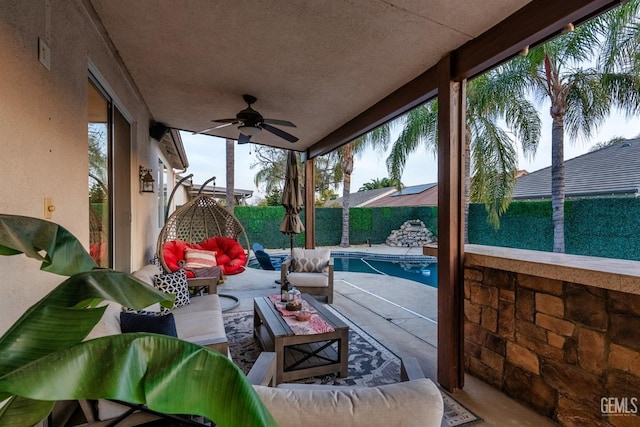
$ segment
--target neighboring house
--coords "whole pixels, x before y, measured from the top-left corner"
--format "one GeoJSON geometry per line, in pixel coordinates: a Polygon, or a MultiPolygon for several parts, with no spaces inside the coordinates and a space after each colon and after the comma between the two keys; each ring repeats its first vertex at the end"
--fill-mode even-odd
{"type": "MultiPolygon", "coordinates": [[[[194,185],[189,189],[189,193],[191,198],[196,197],[200,193],[206,195],[211,196],[219,200],[226,200],[226,187],[217,186],[213,186],[207,185],[201,191],[202,185],[194,185]]],[[[253,196],[253,190],[249,190],[234,188],[234,198],[237,205],[247,205],[247,200],[253,196]]]]}
{"type": "MultiPolygon", "coordinates": [[[[638,197],[640,190],[640,139],[630,139],[615,144],[565,161],[565,197],[569,199],[603,197],[638,197]]],[[[514,194],[514,200],[542,200],[551,198],[551,166],[543,169],[518,177],[514,194]]]]}
{"type": "MultiPolygon", "coordinates": [[[[388,188],[375,189],[350,193],[349,203],[350,207],[363,207],[383,197],[396,191],[395,187],[386,187],[388,188]]],[[[343,197],[338,197],[340,198],[330,200],[325,203],[325,207],[342,207],[343,201],[343,197]]]]}
{"type": "MultiPolygon", "coordinates": [[[[431,183],[405,187],[400,191],[393,187],[381,189],[369,190],[350,194],[350,207],[387,207],[410,206],[437,206],[438,198],[437,183],[431,183]]],[[[343,198],[339,198],[326,203],[326,207],[341,207],[343,198]]]]}

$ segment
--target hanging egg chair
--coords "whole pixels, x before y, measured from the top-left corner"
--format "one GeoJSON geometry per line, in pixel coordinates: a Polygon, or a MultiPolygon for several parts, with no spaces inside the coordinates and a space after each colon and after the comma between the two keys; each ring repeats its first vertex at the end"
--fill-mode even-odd
{"type": "MultiPolygon", "coordinates": [[[[197,249],[215,252],[216,265],[222,267],[224,275],[231,275],[241,273],[246,267],[250,248],[248,238],[242,225],[234,216],[210,196],[200,195],[174,211],[167,219],[159,235],[157,245],[157,256],[164,270],[169,272],[178,270],[182,265],[185,255],[185,248],[197,249]]],[[[187,271],[187,277],[194,277],[192,271],[187,271]]]]}

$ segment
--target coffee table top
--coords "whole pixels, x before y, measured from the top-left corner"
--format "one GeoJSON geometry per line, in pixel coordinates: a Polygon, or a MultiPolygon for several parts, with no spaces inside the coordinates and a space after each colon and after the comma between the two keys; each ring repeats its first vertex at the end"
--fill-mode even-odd
{"type": "MultiPolygon", "coordinates": [[[[274,337],[296,335],[290,327],[269,297],[258,297],[254,299],[254,306],[261,312],[265,322],[271,330],[274,337]]],[[[321,303],[311,296],[306,294],[302,294],[302,298],[315,310],[319,316],[323,319],[337,331],[343,329],[348,329],[348,325],[346,324],[331,312],[321,303]]],[[[320,333],[314,335],[322,335],[320,333]]]]}

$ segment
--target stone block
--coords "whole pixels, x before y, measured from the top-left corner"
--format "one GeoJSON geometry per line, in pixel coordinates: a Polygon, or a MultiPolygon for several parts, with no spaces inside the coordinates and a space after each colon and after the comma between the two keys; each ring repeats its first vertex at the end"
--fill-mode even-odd
{"type": "Polygon", "coordinates": [[[541,341],[527,336],[519,333],[516,333],[516,343],[528,349],[545,358],[552,359],[558,361],[564,361],[564,352],[559,348],[548,345],[545,341],[541,341]]]}
{"type": "Polygon", "coordinates": [[[534,276],[523,274],[517,274],[517,282],[519,286],[533,290],[557,296],[563,296],[563,283],[562,281],[534,276]]]}
{"type": "Polygon", "coordinates": [[[483,345],[484,344],[487,333],[488,332],[478,325],[465,320],[464,325],[464,334],[466,340],[473,342],[479,345],[483,345]]]}
{"type": "Polygon", "coordinates": [[[537,313],[535,317],[535,324],[543,328],[563,336],[571,336],[573,333],[575,328],[575,324],[566,320],[555,317],[542,313],[537,313]]]}
{"type": "Polygon", "coordinates": [[[516,308],[516,318],[528,321],[534,321],[535,311],[535,292],[521,288],[516,289],[516,300],[515,304],[516,308]]]}
{"type": "Polygon", "coordinates": [[[507,363],[505,365],[504,384],[503,388],[508,395],[524,402],[542,414],[548,417],[552,417],[554,412],[557,393],[553,388],[546,384],[540,377],[518,367],[507,363]]]}
{"type": "Polygon", "coordinates": [[[506,354],[506,341],[501,337],[494,334],[488,333],[486,336],[484,346],[490,350],[504,357],[506,354]]]}
{"type": "MultiPolygon", "coordinates": [[[[602,396],[622,398],[625,397],[636,397],[640,399],[640,378],[630,373],[618,371],[619,370],[610,370],[605,373],[605,387],[602,396]]],[[[640,410],[640,402],[639,400],[638,405],[640,410]]]]}
{"type": "Polygon", "coordinates": [[[604,297],[606,294],[595,288],[572,284],[567,284],[565,294],[565,319],[580,323],[593,328],[603,330],[607,329],[607,322],[606,301],[604,297]]]}
{"type": "Polygon", "coordinates": [[[486,306],[496,309],[498,308],[498,289],[496,288],[483,286],[471,283],[470,288],[470,300],[475,304],[486,306]]]}
{"type": "Polygon", "coordinates": [[[567,427],[583,427],[587,426],[594,427],[607,427],[611,426],[603,420],[600,411],[600,405],[593,404],[587,406],[566,398],[563,396],[559,396],[558,401],[558,406],[556,412],[556,418],[561,425],[567,427]]]}
{"type": "Polygon", "coordinates": [[[610,314],[610,318],[608,334],[611,342],[617,344],[628,347],[635,350],[640,350],[640,317],[630,315],[618,314],[610,314]]]}
{"type": "Polygon", "coordinates": [[[584,370],[557,361],[545,360],[540,367],[540,373],[543,380],[549,385],[558,391],[560,395],[586,406],[593,405],[599,405],[600,400],[603,395],[603,379],[584,370]]]}
{"type": "Polygon", "coordinates": [[[509,302],[501,300],[499,301],[498,320],[498,331],[499,335],[508,339],[513,339],[515,335],[515,305],[509,302]]]}
{"type": "Polygon", "coordinates": [[[488,331],[496,333],[498,324],[498,311],[490,307],[482,307],[482,313],[481,326],[488,331]]]}
{"type": "Polygon", "coordinates": [[[515,303],[515,290],[501,289],[499,291],[499,299],[500,301],[504,301],[512,303],[515,303]]]}
{"type": "Polygon", "coordinates": [[[488,269],[485,271],[484,280],[485,285],[499,288],[500,289],[504,289],[513,290],[515,287],[515,273],[504,271],[502,270],[488,269]]]}
{"type": "Polygon", "coordinates": [[[465,356],[468,357],[475,357],[479,359],[482,346],[474,342],[473,342],[466,339],[464,341],[464,348],[465,356]]]}
{"type": "Polygon", "coordinates": [[[593,330],[582,327],[577,329],[577,336],[578,346],[577,350],[578,354],[578,362],[579,366],[588,371],[598,375],[602,374],[605,362],[605,338],[604,334],[593,330]]]}
{"type": "Polygon", "coordinates": [[[547,343],[552,346],[558,348],[562,349],[565,343],[566,338],[562,336],[550,331],[547,331],[547,343]]]}
{"type": "Polygon", "coordinates": [[[465,267],[464,272],[464,277],[465,281],[471,281],[481,283],[483,280],[484,275],[482,270],[475,269],[473,268],[465,267]]]}
{"type": "Polygon", "coordinates": [[[469,300],[464,300],[464,311],[466,319],[467,320],[476,324],[480,324],[482,315],[482,307],[478,305],[474,304],[469,300]]]}
{"type": "Polygon", "coordinates": [[[535,374],[539,374],[539,360],[537,355],[533,352],[517,344],[510,342],[506,342],[506,358],[509,363],[520,367],[535,374]]]}
{"type": "Polygon", "coordinates": [[[488,366],[483,363],[478,359],[470,358],[469,365],[469,372],[473,375],[477,377],[491,385],[497,388],[502,388],[503,374],[504,373],[495,371],[488,366]]]}
{"type": "Polygon", "coordinates": [[[611,343],[609,347],[608,364],[611,368],[617,369],[635,376],[640,377],[640,352],[626,347],[611,343]]]}
{"type": "Polygon", "coordinates": [[[617,313],[633,315],[640,317],[640,295],[626,293],[608,290],[607,308],[610,313],[617,313]]]}
{"type": "Polygon", "coordinates": [[[577,339],[574,337],[567,338],[564,346],[565,358],[565,362],[572,365],[577,365],[578,361],[578,348],[577,339]]]}
{"type": "Polygon", "coordinates": [[[560,317],[564,317],[564,302],[562,298],[542,293],[535,293],[535,307],[536,311],[548,314],[553,316],[560,317]]]}
{"type": "MultiPolygon", "coordinates": [[[[640,417],[636,414],[626,414],[623,416],[617,416],[607,417],[608,422],[615,427],[636,427],[640,426],[640,417]]],[[[636,403],[638,404],[640,410],[640,402],[636,403]]]]}
{"type": "Polygon", "coordinates": [[[547,334],[547,330],[544,329],[534,324],[534,323],[521,320],[516,320],[516,332],[529,336],[529,337],[543,341],[546,340],[547,334]]]}
{"type": "Polygon", "coordinates": [[[470,300],[470,283],[468,280],[464,280],[463,285],[464,295],[464,299],[466,300],[470,300]]]}
{"type": "Polygon", "coordinates": [[[491,351],[484,346],[481,350],[480,359],[483,363],[501,375],[503,374],[504,364],[504,357],[498,354],[491,351]]]}

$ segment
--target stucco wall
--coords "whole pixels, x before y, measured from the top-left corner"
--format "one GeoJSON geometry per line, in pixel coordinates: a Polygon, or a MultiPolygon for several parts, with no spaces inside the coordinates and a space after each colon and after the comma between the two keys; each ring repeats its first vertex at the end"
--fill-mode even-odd
{"type": "MultiPolygon", "coordinates": [[[[120,109],[132,120],[133,135],[131,161],[132,203],[132,267],[136,268],[144,264],[153,252],[157,231],[156,197],[138,192],[138,164],[156,167],[158,154],[156,145],[148,137],[149,113],[127,80],[126,75],[80,1],[52,0],[48,9],[44,0],[0,0],[0,112],[0,212],[44,218],[44,197],[52,198],[56,208],[52,220],[62,225],[88,244],[87,151],[87,84],[89,63],[93,64],[105,80],[120,109]],[[51,51],[51,70],[46,69],[38,60],[38,37],[47,40],[51,51]]],[[[16,257],[0,257],[0,271],[4,297],[0,299],[0,333],[4,331],[31,305],[63,279],[39,272],[37,262],[16,257]]]]}

